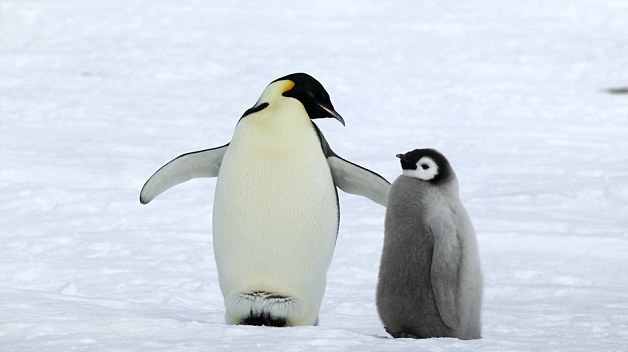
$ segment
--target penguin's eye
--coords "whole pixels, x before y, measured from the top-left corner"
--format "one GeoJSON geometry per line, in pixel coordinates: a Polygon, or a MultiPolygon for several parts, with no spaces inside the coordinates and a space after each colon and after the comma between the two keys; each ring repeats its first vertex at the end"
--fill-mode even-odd
{"type": "Polygon", "coordinates": [[[422,163],[421,165],[420,163],[420,167],[424,170],[430,169],[428,168],[431,167],[427,164],[422,163]]]}

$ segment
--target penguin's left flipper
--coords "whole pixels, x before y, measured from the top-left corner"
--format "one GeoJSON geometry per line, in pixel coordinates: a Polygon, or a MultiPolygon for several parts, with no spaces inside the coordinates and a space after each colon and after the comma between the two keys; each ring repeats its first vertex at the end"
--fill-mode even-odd
{"type": "Polygon", "coordinates": [[[345,192],[363,196],[383,206],[386,206],[387,195],[391,185],[385,178],[367,169],[346,160],[337,155],[331,148],[320,129],[314,124],[312,124],[318,136],[325,156],[332,173],[332,177],[335,185],[345,192]]]}
{"type": "Polygon", "coordinates": [[[431,281],[434,294],[439,313],[444,323],[451,329],[456,329],[459,325],[459,320],[457,302],[458,271],[460,262],[460,246],[457,237],[455,224],[449,218],[445,219],[437,218],[430,221],[430,230],[432,234],[434,242],[431,271],[431,281]]]}
{"type": "Polygon", "coordinates": [[[386,206],[387,195],[390,188],[390,183],[381,176],[367,169],[343,159],[336,155],[327,157],[328,164],[332,172],[333,180],[336,186],[345,192],[358,195],[364,196],[381,205],[386,206]]]}
{"type": "Polygon", "coordinates": [[[229,144],[220,147],[183,154],[164,165],[151,176],[144,185],[140,194],[140,203],[147,204],[160,194],[170,188],[176,185],[195,178],[212,177],[217,177],[222,160],[229,144]]]}

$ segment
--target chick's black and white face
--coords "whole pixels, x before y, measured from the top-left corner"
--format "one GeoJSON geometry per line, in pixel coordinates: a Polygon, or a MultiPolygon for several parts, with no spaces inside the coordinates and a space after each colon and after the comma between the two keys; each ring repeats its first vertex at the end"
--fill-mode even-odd
{"type": "Polygon", "coordinates": [[[423,156],[416,162],[414,169],[403,169],[402,174],[406,176],[418,178],[422,180],[429,181],[433,180],[439,173],[439,169],[438,165],[435,160],[428,156],[423,156]]]}
{"type": "Polygon", "coordinates": [[[449,180],[453,173],[446,158],[439,152],[433,149],[415,149],[415,150],[402,154],[398,154],[397,156],[400,160],[404,176],[412,177],[435,184],[436,184],[449,180]]]}

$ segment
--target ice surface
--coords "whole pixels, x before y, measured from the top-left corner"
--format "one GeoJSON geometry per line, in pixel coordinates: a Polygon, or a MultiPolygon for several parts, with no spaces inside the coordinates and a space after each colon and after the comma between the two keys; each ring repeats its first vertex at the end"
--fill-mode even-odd
{"type": "Polygon", "coordinates": [[[586,1],[324,1],[303,3],[283,1],[61,1],[3,0],[0,7],[0,351],[452,351],[624,351],[628,342],[628,94],[609,94],[607,90],[628,86],[628,3],[622,0],[586,1]],[[383,208],[363,198],[341,194],[341,228],[318,327],[276,328],[225,326],[211,243],[211,210],[215,180],[195,180],[164,193],[148,206],[139,205],[138,194],[143,183],[161,164],[182,153],[226,144],[240,115],[254,103],[265,86],[276,77],[299,71],[311,73],[324,84],[348,126],[332,121],[317,122],[337,154],[380,173],[392,181],[401,173],[395,154],[419,147],[436,147],[448,157],[460,178],[462,197],[477,230],[485,276],[484,338],[472,342],[452,339],[387,339],[373,304],[383,232],[383,208]]]}

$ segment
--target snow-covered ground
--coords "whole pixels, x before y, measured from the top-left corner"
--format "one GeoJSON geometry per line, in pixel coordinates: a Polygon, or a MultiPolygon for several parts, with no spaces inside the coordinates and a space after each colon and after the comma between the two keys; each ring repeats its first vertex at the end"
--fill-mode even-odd
{"type": "Polygon", "coordinates": [[[609,94],[605,89],[628,86],[628,2],[623,0],[439,1],[278,1],[2,0],[0,12],[0,351],[454,351],[625,351],[628,342],[628,95],[609,94]],[[473,341],[450,339],[413,340],[387,338],[375,311],[374,295],[383,234],[383,208],[363,198],[341,194],[341,228],[318,327],[276,328],[225,325],[212,248],[211,213],[215,180],[195,180],[171,190],[146,207],[137,200],[142,183],[163,163],[184,152],[220,145],[229,140],[235,123],[272,79],[297,71],[309,72],[324,84],[347,123],[345,128],[335,121],[316,121],[337,153],[393,180],[401,173],[395,154],[419,147],[435,147],[448,156],[460,179],[462,197],[477,230],[485,276],[484,338],[473,341]]]}

